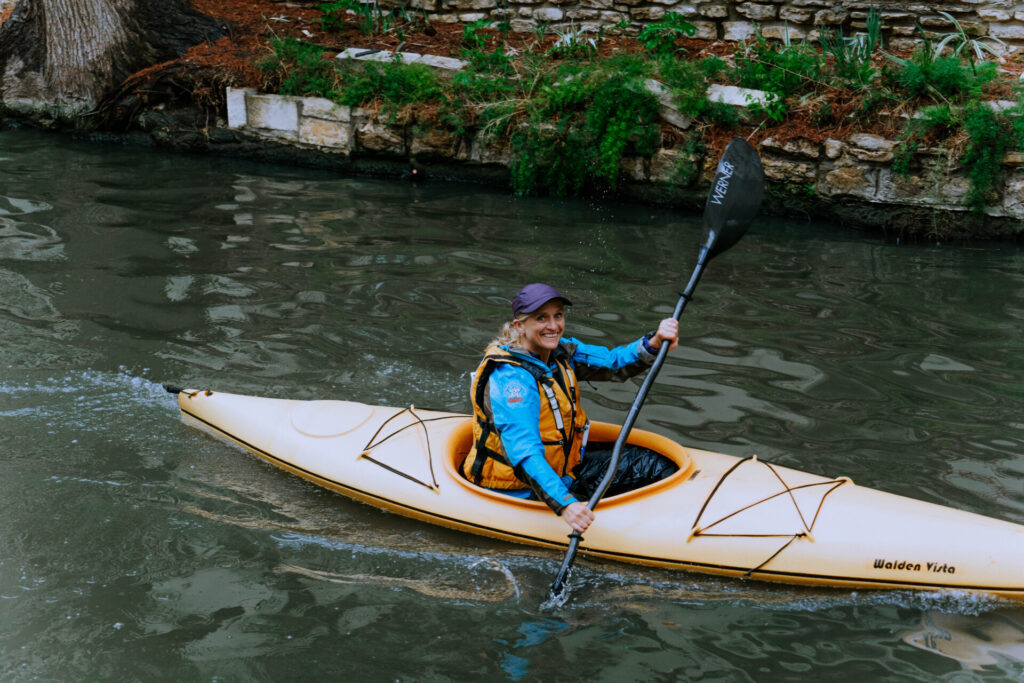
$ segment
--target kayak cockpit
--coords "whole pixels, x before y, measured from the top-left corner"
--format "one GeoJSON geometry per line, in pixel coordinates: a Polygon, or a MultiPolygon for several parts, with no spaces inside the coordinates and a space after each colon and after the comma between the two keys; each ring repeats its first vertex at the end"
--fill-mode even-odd
{"type": "MultiPolygon", "coordinates": [[[[643,430],[633,429],[626,443],[649,448],[670,460],[679,468],[676,472],[662,480],[641,488],[610,497],[602,501],[602,505],[608,505],[605,501],[618,503],[627,501],[639,496],[645,496],[662,489],[673,486],[692,477],[695,464],[686,448],[666,437],[643,430]]],[[[542,506],[540,502],[519,500],[476,485],[461,475],[461,467],[472,446],[473,434],[473,418],[468,418],[456,426],[449,435],[445,448],[443,463],[451,478],[478,494],[487,496],[503,502],[542,506]]],[[[619,425],[592,421],[589,437],[591,442],[615,442],[621,429],[619,425]]]]}

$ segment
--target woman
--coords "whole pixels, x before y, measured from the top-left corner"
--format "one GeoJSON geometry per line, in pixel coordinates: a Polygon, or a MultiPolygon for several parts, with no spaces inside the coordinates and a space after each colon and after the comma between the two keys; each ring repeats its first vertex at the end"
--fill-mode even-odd
{"type": "MultiPolygon", "coordinates": [[[[476,484],[514,496],[542,500],[574,530],[583,533],[594,520],[594,513],[577,496],[584,498],[574,478],[585,455],[594,456],[585,450],[589,423],[580,402],[579,380],[624,380],[648,369],[663,343],[670,343],[670,350],[678,346],[678,322],[672,318],[662,320],[657,331],[626,345],[614,348],[584,344],[573,338],[563,338],[565,324],[564,307],[572,303],[549,284],[535,283],[522,287],[513,300],[513,318],[489,346],[473,380],[474,445],[463,465],[463,474],[476,484]]],[[[675,469],[665,458],[644,449],[633,449],[625,458],[661,458],[669,468],[675,469]]],[[[671,471],[663,468],[654,481],[671,471]]]]}

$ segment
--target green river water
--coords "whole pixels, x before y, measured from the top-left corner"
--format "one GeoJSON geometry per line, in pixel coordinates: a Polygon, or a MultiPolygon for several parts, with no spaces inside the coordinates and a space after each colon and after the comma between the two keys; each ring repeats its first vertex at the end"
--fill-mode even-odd
{"type": "MultiPolygon", "coordinates": [[[[298,399],[340,398],[368,403],[468,410],[468,373],[508,312],[510,296],[526,281],[550,281],[574,298],[568,331],[586,340],[611,345],[634,339],[669,313],[691,270],[700,236],[699,217],[639,206],[514,198],[479,186],[342,178],[329,173],[86,143],[24,130],[0,131],[0,681],[484,680],[542,681],[1011,680],[1024,676],[1024,607],[966,596],[795,588],[579,559],[564,606],[543,606],[561,554],[455,533],[391,515],[327,492],[179,423],[176,402],[161,383],[298,399]]],[[[682,322],[682,343],[666,364],[637,424],[688,444],[829,475],[847,475],[860,484],[1024,524],[1024,257],[1015,245],[900,246],[829,225],[761,219],[742,242],[711,264],[682,322]]],[[[616,422],[628,408],[639,383],[585,387],[592,418],[616,422]]]]}

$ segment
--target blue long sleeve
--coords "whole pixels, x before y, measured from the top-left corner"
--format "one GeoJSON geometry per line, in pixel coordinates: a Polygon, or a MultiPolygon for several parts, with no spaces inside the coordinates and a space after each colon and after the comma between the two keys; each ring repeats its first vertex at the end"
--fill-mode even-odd
{"type": "Polygon", "coordinates": [[[584,343],[574,338],[564,338],[561,343],[568,349],[573,349],[571,360],[577,378],[581,381],[623,381],[640,373],[650,367],[656,356],[646,351],[640,339],[628,344],[612,348],[584,343]]]}

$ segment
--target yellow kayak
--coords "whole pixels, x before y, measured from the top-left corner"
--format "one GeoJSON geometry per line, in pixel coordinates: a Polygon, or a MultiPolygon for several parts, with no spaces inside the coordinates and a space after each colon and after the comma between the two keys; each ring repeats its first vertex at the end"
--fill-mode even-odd
{"type": "MultiPolygon", "coordinates": [[[[1024,526],[857,486],[847,478],[830,478],[748,459],[684,447],[666,437],[634,428],[628,442],[655,449],[680,466],[674,475],[649,486],[602,500],[578,550],[584,554],[621,561],[728,576],[798,584],[873,589],[959,590],[1024,600],[1024,526]]],[[[471,416],[427,410],[373,406],[347,401],[298,401],[244,396],[218,392],[183,390],[177,394],[184,421],[233,442],[284,469],[351,498],[409,517],[459,530],[527,544],[565,549],[570,529],[542,503],[520,500],[479,488],[460,475],[458,467],[471,446],[471,416]]],[[[614,441],[619,431],[616,425],[597,423],[592,426],[591,441],[614,441]]]]}

